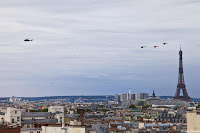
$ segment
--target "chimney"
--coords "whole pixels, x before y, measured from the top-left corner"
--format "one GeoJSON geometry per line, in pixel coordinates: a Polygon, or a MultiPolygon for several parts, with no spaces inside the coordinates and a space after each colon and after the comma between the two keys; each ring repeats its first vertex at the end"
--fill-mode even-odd
{"type": "Polygon", "coordinates": [[[66,127],[65,126],[64,115],[64,107],[63,105],[63,110],[62,115],[63,113],[62,120],[62,128],[66,127]]]}

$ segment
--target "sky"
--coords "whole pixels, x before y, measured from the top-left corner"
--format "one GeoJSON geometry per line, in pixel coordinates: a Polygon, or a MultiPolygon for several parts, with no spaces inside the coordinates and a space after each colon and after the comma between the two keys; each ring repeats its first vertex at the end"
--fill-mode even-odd
{"type": "Polygon", "coordinates": [[[42,96],[92,95],[110,95],[128,93],[128,89],[131,88],[133,93],[147,93],[152,94],[153,88],[157,96],[174,96],[178,80],[178,53],[181,45],[183,52],[184,74],[188,92],[191,97],[200,98],[199,80],[200,56],[200,19],[199,15],[200,9],[200,0],[95,0],[61,0],[57,1],[53,0],[7,0],[0,2],[0,83],[1,97],[16,96],[25,96],[29,97],[42,96]],[[24,42],[24,38],[31,38],[34,42],[24,42]],[[140,46],[148,46],[142,50],[140,46]],[[161,45],[166,41],[168,45],[161,45]],[[153,48],[154,45],[160,46],[157,48],[153,48]]]}

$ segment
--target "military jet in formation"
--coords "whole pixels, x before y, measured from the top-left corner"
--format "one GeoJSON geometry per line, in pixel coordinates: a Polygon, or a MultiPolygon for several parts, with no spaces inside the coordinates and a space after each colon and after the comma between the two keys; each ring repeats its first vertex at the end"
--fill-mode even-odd
{"type": "Polygon", "coordinates": [[[146,48],[146,46],[141,46],[141,48],[146,48]]]}
{"type": "MultiPolygon", "coordinates": [[[[146,46],[141,46],[141,48],[146,48],[146,46]]],[[[154,48],[156,48],[160,46],[156,46],[155,44],[154,48]]],[[[163,45],[169,44],[167,43],[163,43],[163,45]]]]}
{"type": "Polygon", "coordinates": [[[23,40],[25,41],[33,41],[33,39],[27,39],[29,38],[25,39],[23,40]]]}

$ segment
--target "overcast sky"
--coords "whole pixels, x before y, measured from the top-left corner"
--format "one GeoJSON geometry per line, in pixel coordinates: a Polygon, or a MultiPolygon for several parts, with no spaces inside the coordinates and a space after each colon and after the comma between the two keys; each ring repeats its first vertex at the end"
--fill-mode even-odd
{"type": "Polygon", "coordinates": [[[117,93],[128,93],[128,88],[132,88],[132,93],[146,92],[151,94],[154,87],[157,96],[167,95],[174,96],[178,80],[178,53],[182,43],[184,70],[185,80],[188,92],[191,97],[199,97],[200,91],[199,75],[200,61],[200,19],[199,15],[200,11],[200,0],[95,0],[8,0],[2,1],[0,3],[0,81],[1,97],[12,96],[35,96],[78,95],[113,95],[117,93]],[[34,42],[24,42],[24,38],[33,38],[34,42]],[[139,48],[144,45],[148,47],[144,49],[139,48]],[[154,45],[160,46],[154,50],[154,45]],[[168,45],[161,45],[166,41],[168,45]]]}

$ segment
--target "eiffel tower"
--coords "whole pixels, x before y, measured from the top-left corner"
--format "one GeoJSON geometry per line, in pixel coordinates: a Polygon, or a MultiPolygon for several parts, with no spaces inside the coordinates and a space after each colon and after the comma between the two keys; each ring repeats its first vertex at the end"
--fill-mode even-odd
{"type": "Polygon", "coordinates": [[[185,101],[189,101],[187,102],[191,101],[186,89],[185,81],[184,80],[183,68],[183,64],[182,55],[183,53],[180,47],[179,56],[179,69],[178,82],[177,89],[175,94],[174,99],[179,99],[185,101]],[[181,94],[181,89],[183,93],[183,95],[181,96],[180,92],[181,94]]]}

